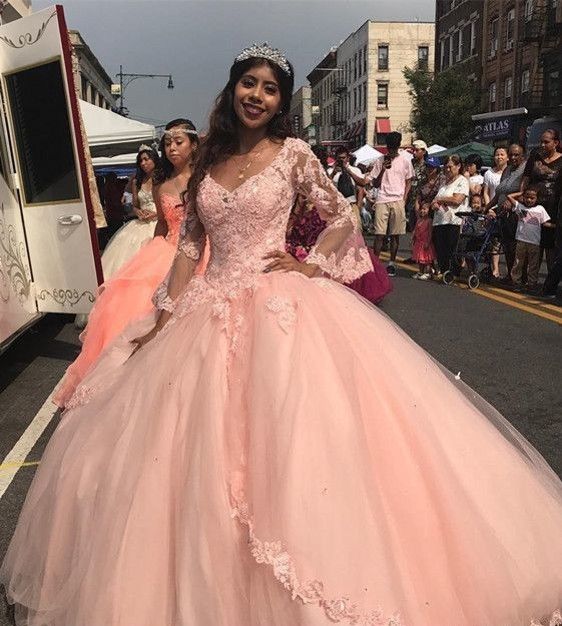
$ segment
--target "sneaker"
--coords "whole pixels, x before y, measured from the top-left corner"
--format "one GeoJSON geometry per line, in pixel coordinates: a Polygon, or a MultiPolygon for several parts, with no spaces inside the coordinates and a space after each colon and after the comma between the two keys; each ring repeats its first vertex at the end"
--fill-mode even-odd
{"type": "Polygon", "coordinates": [[[413,279],[421,279],[419,278],[423,275],[419,272],[415,272],[411,277],[413,279]]]}
{"type": "Polygon", "coordinates": [[[427,273],[422,273],[418,278],[423,281],[431,280],[432,277],[431,274],[427,273]]]}
{"type": "Polygon", "coordinates": [[[393,263],[389,263],[386,268],[388,276],[393,277],[395,277],[397,273],[395,265],[393,263]]]}

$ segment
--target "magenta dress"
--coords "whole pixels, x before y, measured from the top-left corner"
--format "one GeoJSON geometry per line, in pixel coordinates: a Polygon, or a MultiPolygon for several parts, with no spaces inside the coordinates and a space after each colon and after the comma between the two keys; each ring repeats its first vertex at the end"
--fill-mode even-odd
{"type": "Polygon", "coordinates": [[[212,254],[204,275],[191,279],[175,302],[163,295],[158,304],[171,312],[171,320],[153,340],[132,356],[131,338],[151,329],[154,314],[129,326],[78,387],[46,449],[31,486],[0,573],[0,578],[26,626],[431,626],[521,626],[559,624],[562,595],[562,484],[534,449],[486,403],[448,373],[377,308],[343,285],[371,269],[355,216],[305,142],[288,138],[271,164],[233,190],[227,190],[207,175],[200,187],[197,208],[180,243],[181,253],[197,261],[207,234],[212,254]],[[299,272],[264,272],[266,253],[284,249],[288,218],[297,192],[314,204],[327,224],[307,258],[321,268],[312,279],[299,272]]]}
{"type": "Polygon", "coordinates": [[[436,258],[436,254],[431,235],[432,222],[430,218],[422,218],[418,217],[414,231],[414,243],[412,249],[412,258],[418,263],[422,265],[430,265],[436,258]]]}
{"type": "MultiPolygon", "coordinates": [[[[318,211],[312,206],[306,208],[306,203],[298,202],[293,210],[286,239],[286,250],[300,261],[304,260],[316,243],[319,236],[326,226],[326,222],[320,218],[318,211]]],[[[373,303],[378,304],[393,290],[393,285],[383,265],[370,249],[369,254],[373,269],[346,285],[373,303]]]]}

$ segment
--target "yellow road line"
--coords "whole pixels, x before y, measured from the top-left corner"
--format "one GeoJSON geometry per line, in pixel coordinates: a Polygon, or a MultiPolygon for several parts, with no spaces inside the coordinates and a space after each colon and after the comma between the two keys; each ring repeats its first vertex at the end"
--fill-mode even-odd
{"type": "Polygon", "coordinates": [[[40,461],[33,461],[31,462],[8,462],[0,464],[0,472],[10,470],[17,468],[35,466],[39,465],[40,461]]]}
{"type": "MultiPolygon", "coordinates": [[[[479,286],[477,290],[469,290],[473,293],[497,302],[554,322],[562,325],[562,310],[557,306],[542,302],[534,298],[521,294],[504,290],[484,284],[479,286]]],[[[396,265],[402,269],[415,273],[418,269],[417,264],[412,265],[403,263],[401,258],[396,258],[396,265]]],[[[454,285],[463,289],[469,289],[465,283],[455,281],[454,285]]],[[[381,259],[385,260],[389,260],[389,253],[381,253],[381,259]]]]}

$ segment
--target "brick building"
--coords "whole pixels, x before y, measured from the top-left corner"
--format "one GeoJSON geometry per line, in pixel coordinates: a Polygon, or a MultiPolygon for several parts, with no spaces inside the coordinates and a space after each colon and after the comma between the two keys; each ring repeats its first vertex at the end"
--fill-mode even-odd
{"type": "Polygon", "coordinates": [[[437,73],[449,68],[461,65],[466,68],[473,79],[477,82],[482,64],[482,40],[484,5],[483,0],[436,0],[435,35],[435,66],[437,73]]]}

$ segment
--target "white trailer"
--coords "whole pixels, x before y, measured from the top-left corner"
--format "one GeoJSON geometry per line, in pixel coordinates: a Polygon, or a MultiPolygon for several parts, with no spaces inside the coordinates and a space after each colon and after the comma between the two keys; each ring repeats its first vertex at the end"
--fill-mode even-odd
{"type": "Polygon", "coordinates": [[[45,312],[88,313],[93,303],[97,287],[103,281],[85,158],[86,150],[80,128],[79,106],[73,80],[71,48],[62,7],[56,6],[0,26],[0,351],[45,312]]]}

